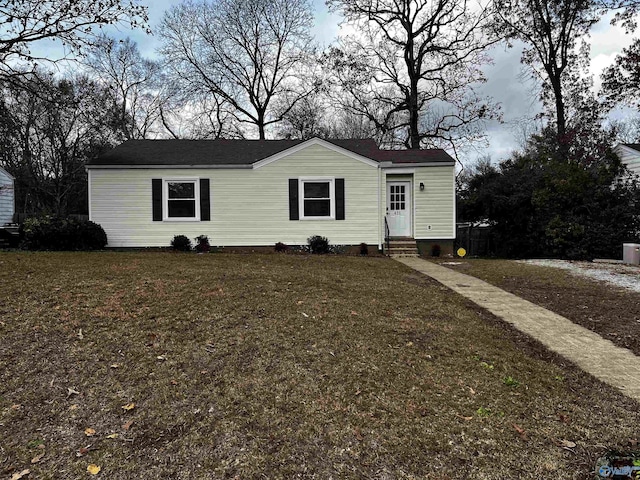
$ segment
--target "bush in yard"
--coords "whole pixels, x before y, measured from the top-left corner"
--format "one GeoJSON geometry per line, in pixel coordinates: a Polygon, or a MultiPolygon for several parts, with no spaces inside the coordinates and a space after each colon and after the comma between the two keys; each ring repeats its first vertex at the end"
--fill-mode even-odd
{"type": "Polygon", "coordinates": [[[328,253],[335,254],[337,255],[344,254],[348,251],[348,247],[345,245],[329,245],[328,253]]]}
{"type": "Polygon", "coordinates": [[[179,251],[186,252],[192,250],[192,245],[191,241],[187,236],[183,235],[175,235],[171,242],[171,246],[174,250],[179,251]]]}
{"type": "Polygon", "coordinates": [[[363,243],[360,244],[360,255],[365,256],[367,256],[369,253],[367,244],[363,242],[363,243]]]}
{"type": "Polygon", "coordinates": [[[531,138],[526,149],[497,165],[483,161],[459,187],[458,198],[459,221],[483,222],[492,225],[492,237],[499,256],[518,258],[561,258],[572,259],[617,258],[622,244],[636,239],[640,224],[640,217],[637,213],[640,206],[640,182],[623,164],[613,150],[612,139],[615,134],[587,125],[577,125],[559,139],[552,127],[531,138]]]}
{"type": "Polygon", "coordinates": [[[434,257],[439,257],[441,254],[441,249],[440,245],[436,244],[433,244],[431,247],[431,256],[434,257]]]}
{"type": "Polygon", "coordinates": [[[330,253],[329,240],[325,237],[316,235],[308,238],[307,242],[308,242],[309,249],[312,254],[325,254],[330,253]]]}
{"type": "Polygon", "coordinates": [[[210,246],[208,238],[209,237],[205,235],[201,235],[195,238],[195,239],[197,243],[195,248],[198,253],[208,253],[210,250],[210,246]]]}
{"type": "Polygon", "coordinates": [[[289,247],[285,244],[281,242],[277,242],[274,247],[275,251],[280,253],[288,251],[289,247]]]}
{"type": "Polygon", "coordinates": [[[81,251],[103,249],[107,243],[107,237],[101,226],[89,220],[82,220],[72,217],[50,217],[35,217],[26,219],[21,228],[21,247],[28,250],[81,251]]]}

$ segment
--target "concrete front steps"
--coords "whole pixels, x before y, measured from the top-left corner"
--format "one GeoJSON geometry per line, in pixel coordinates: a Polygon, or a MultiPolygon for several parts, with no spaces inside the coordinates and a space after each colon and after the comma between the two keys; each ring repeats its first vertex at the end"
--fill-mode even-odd
{"type": "Polygon", "coordinates": [[[389,248],[386,254],[391,257],[418,257],[419,253],[415,239],[389,239],[389,248]]]}

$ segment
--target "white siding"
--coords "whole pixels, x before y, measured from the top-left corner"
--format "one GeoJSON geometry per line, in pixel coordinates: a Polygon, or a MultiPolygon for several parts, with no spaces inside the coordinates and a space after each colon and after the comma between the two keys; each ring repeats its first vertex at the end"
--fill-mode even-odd
{"type": "Polygon", "coordinates": [[[436,167],[423,167],[417,168],[414,177],[415,222],[414,229],[416,239],[455,239],[455,177],[454,166],[438,166],[436,167]],[[421,182],[426,186],[422,192],[419,187],[421,182]]]}
{"type": "MultiPolygon", "coordinates": [[[[414,206],[412,220],[415,239],[455,239],[455,174],[453,166],[429,166],[406,169],[412,173],[394,173],[401,170],[389,169],[385,170],[386,181],[401,180],[411,180],[413,189],[413,200],[414,206]],[[424,183],[425,187],[423,191],[420,190],[420,183],[424,183]]],[[[382,188],[383,199],[382,204],[386,206],[386,188],[382,188]]]]}
{"type": "Polygon", "coordinates": [[[14,200],[14,180],[2,169],[0,169],[0,226],[12,222],[13,218],[15,201],[14,200]]]}
{"type": "Polygon", "coordinates": [[[623,163],[635,174],[640,175],[640,152],[638,152],[633,149],[620,145],[615,150],[618,155],[623,163]]]}
{"type": "Polygon", "coordinates": [[[377,180],[379,175],[377,168],[318,145],[311,146],[257,169],[90,169],[90,218],[103,227],[108,237],[108,247],[168,246],[174,235],[183,234],[193,239],[200,234],[208,235],[213,246],[247,246],[274,245],[277,241],[291,245],[305,244],[308,237],[316,234],[326,236],[332,244],[378,244],[379,217],[377,180]],[[152,222],[152,178],[179,178],[210,178],[211,222],[152,222]],[[289,220],[289,193],[288,180],[293,177],[327,176],[345,179],[345,220],[289,220]]]}

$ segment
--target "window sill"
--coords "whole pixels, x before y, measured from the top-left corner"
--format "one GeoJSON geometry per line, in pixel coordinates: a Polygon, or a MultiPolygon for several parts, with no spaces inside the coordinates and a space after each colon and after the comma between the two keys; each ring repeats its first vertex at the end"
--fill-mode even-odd
{"type": "Polygon", "coordinates": [[[335,217],[300,217],[300,219],[298,220],[305,221],[317,221],[315,220],[324,221],[330,221],[335,220],[335,217]]]}
{"type": "Polygon", "coordinates": [[[163,222],[170,222],[168,223],[175,222],[200,222],[200,219],[191,217],[192,218],[163,218],[163,222]]]}

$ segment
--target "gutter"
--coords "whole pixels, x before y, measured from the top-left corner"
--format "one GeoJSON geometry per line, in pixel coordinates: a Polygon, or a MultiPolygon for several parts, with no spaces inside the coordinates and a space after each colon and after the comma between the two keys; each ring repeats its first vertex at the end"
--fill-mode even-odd
{"type": "Polygon", "coordinates": [[[117,169],[215,169],[253,169],[253,164],[245,165],[176,165],[174,164],[168,165],[93,165],[89,164],[85,166],[85,170],[91,170],[89,169],[97,170],[102,169],[106,170],[117,169]]]}

